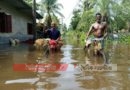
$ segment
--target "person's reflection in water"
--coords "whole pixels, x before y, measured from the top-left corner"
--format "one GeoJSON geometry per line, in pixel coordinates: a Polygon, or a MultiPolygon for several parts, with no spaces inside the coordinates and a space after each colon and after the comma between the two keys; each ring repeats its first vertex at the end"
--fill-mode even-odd
{"type": "Polygon", "coordinates": [[[57,78],[62,74],[57,73],[57,70],[61,69],[60,68],[60,66],[57,68],[57,66],[55,70],[55,68],[51,68],[56,64],[60,65],[60,60],[61,60],[62,56],[62,52],[59,52],[55,53],[50,53],[49,58],[48,56],[47,61],[45,57],[44,60],[39,60],[38,64],[44,64],[48,66],[46,66],[44,71],[41,71],[37,72],[37,76],[39,77],[39,81],[35,84],[36,88],[36,90],[44,90],[42,89],[51,90],[57,88],[58,84],[59,83],[55,83],[55,79],[53,82],[53,78],[57,78]],[[41,61],[45,61],[46,62],[41,62],[41,61]],[[51,70],[52,69],[54,70],[51,70]]]}
{"type": "Polygon", "coordinates": [[[60,74],[55,73],[51,72],[53,73],[49,72],[51,73],[45,72],[42,73],[38,73],[38,77],[40,78],[38,82],[35,83],[35,86],[36,90],[42,90],[46,89],[47,90],[54,89],[58,86],[57,83],[53,83],[50,79],[49,81],[49,78],[54,78],[56,77],[53,77],[55,74],[57,78],[59,75],[60,74]],[[52,74],[53,74],[52,77],[49,75],[52,74]]]}
{"type": "MultiPolygon", "coordinates": [[[[46,61],[46,58],[42,58],[37,60],[37,64],[40,65],[41,65],[41,67],[39,66],[40,70],[39,68],[36,73],[37,73],[37,77],[39,78],[39,81],[36,82],[35,85],[36,90],[40,90],[47,89],[47,90],[54,89],[57,87],[57,83],[53,83],[50,79],[51,78],[59,77],[61,75],[57,73],[56,73],[54,69],[54,71],[50,69],[55,66],[53,66],[54,62],[52,62],[48,59],[50,59],[49,57],[46,61]]],[[[50,57],[54,59],[54,57],[51,57],[50,55],[50,57]]],[[[54,56],[56,55],[51,55],[54,56]]]]}
{"type": "Polygon", "coordinates": [[[90,47],[89,51],[88,49],[87,52],[85,50],[85,57],[86,59],[84,60],[88,59],[86,60],[91,60],[89,61],[96,63],[94,64],[98,64],[98,62],[101,62],[103,60],[102,64],[109,64],[110,63],[109,58],[107,54],[107,52],[101,51],[101,54],[99,55],[95,55],[94,56],[93,51],[90,47]]]}
{"type": "Polygon", "coordinates": [[[102,54],[102,55],[104,62],[104,64],[110,64],[110,62],[108,56],[104,51],[102,54]]]}
{"type": "Polygon", "coordinates": [[[91,64],[90,59],[86,54],[85,59],[85,64],[91,64]]]}

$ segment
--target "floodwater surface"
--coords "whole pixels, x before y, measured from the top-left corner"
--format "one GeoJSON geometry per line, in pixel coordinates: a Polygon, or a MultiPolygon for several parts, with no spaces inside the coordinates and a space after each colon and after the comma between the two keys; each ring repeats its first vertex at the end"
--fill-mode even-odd
{"type": "Polygon", "coordinates": [[[93,71],[92,69],[88,71],[83,69],[81,65],[87,64],[96,65],[103,65],[104,61],[102,57],[98,57],[94,56],[88,57],[85,53],[81,44],[80,46],[80,42],[74,41],[74,43],[67,41],[58,53],[50,53],[49,57],[48,58],[44,56],[44,52],[42,51],[33,50],[33,46],[31,45],[25,44],[21,44],[14,46],[4,45],[0,45],[0,90],[130,90],[130,56],[129,51],[130,53],[130,45],[121,44],[123,45],[121,45],[114,41],[111,45],[107,46],[106,55],[107,58],[109,62],[109,64],[113,64],[117,65],[117,70],[105,71],[99,71],[101,70],[93,71]],[[48,64],[46,65],[51,65],[55,64],[59,67],[58,68],[57,70],[54,66],[50,69],[44,70],[46,69],[41,68],[41,70],[36,70],[33,68],[30,70],[25,70],[25,66],[29,68],[30,66],[28,65],[39,65],[39,64],[43,65],[48,64]],[[20,67],[15,67],[15,66],[19,66],[20,67]]]}

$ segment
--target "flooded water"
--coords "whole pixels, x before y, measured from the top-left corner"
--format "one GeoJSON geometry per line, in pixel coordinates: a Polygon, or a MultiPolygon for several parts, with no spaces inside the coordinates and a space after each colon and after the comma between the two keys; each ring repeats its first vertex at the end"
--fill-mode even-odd
{"type": "Polygon", "coordinates": [[[130,45],[126,45],[124,44],[120,45],[115,42],[107,47],[106,54],[110,64],[116,64],[117,66],[117,70],[115,71],[96,71],[90,70],[88,71],[81,69],[80,65],[84,64],[101,65],[104,63],[104,60],[100,57],[93,56],[89,57],[85,54],[83,50],[83,46],[78,43],[81,43],[76,41],[72,42],[68,40],[61,49],[61,51],[56,53],[51,53],[48,58],[45,57],[43,52],[34,50],[33,49],[32,45],[25,44],[21,44],[16,46],[0,45],[0,90],[130,90],[130,84],[129,86],[130,80],[130,55],[129,53],[130,49],[130,45]],[[31,64],[35,64],[33,65],[42,64],[51,64],[64,65],[66,69],[59,67],[60,69],[53,70],[49,71],[40,70],[40,71],[36,70],[36,71],[32,70],[32,71],[21,70],[22,66],[23,67],[31,64]],[[16,65],[22,65],[20,69],[19,67],[13,67],[16,65]]]}

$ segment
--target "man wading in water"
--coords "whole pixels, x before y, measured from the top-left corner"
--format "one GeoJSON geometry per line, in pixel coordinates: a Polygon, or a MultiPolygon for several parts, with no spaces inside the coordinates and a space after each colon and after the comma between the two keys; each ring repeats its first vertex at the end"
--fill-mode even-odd
{"type": "Polygon", "coordinates": [[[100,51],[101,54],[104,54],[102,53],[104,46],[104,39],[107,35],[107,23],[104,21],[102,21],[102,15],[99,13],[97,13],[96,16],[96,22],[92,24],[87,34],[86,41],[86,43],[85,48],[89,48],[91,44],[94,44],[94,51],[95,49],[94,54],[97,54],[97,51],[100,51]],[[93,37],[89,38],[88,38],[92,33],[93,37]],[[99,42],[101,43],[98,43],[99,42]]]}

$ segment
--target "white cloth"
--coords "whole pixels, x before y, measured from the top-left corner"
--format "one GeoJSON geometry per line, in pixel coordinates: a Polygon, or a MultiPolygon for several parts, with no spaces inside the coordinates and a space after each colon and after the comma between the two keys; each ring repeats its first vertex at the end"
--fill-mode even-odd
{"type": "Polygon", "coordinates": [[[101,37],[102,38],[90,38],[86,40],[85,39],[86,45],[87,46],[92,43],[92,42],[96,40],[97,41],[101,41],[105,38],[101,37]]]}
{"type": "Polygon", "coordinates": [[[103,38],[95,38],[92,40],[101,41],[105,38],[101,37],[103,38]]]}

